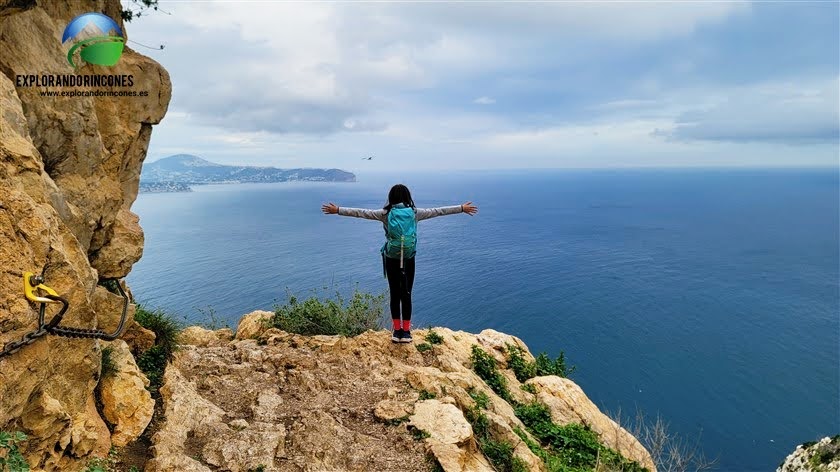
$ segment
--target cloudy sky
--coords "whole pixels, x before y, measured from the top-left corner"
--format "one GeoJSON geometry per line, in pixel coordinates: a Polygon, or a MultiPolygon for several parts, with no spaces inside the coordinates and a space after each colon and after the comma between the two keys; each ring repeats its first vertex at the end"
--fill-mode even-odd
{"type": "Polygon", "coordinates": [[[840,3],[836,2],[555,2],[361,3],[183,2],[160,0],[161,12],[151,12],[126,26],[129,40],[166,49],[153,51],[130,42],[129,46],[158,60],[171,74],[174,94],[167,117],[154,129],[148,161],[178,153],[193,153],[219,163],[379,170],[393,166],[422,169],[569,168],[672,166],[786,166],[837,165],[840,135],[838,89],[840,85],[840,3]]]}

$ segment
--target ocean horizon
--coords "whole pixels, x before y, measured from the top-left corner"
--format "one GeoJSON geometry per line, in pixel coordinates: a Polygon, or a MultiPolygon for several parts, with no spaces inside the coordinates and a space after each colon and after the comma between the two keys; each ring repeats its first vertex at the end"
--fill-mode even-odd
{"type": "Polygon", "coordinates": [[[320,214],[320,204],[331,201],[345,207],[381,208],[392,183],[407,183],[419,208],[474,202],[480,209],[475,218],[460,214],[420,222],[413,320],[415,327],[440,326],[475,332],[490,328],[520,337],[535,354],[544,351],[553,356],[563,351],[577,370],[571,377],[604,412],[661,414],[683,438],[698,439],[707,457],[719,458],[716,470],[738,472],[774,470],[799,443],[840,433],[840,175],[837,168],[624,168],[594,169],[358,173],[356,183],[320,183],[238,184],[195,186],[192,193],[141,194],[133,206],[146,235],[144,254],[127,279],[138,302],[167,311],[187,324],[222,322],[234,327],[243,314],[285,302],[287,291],[302,297],[322,290],[386,292],[379,255],[384,233],[379,222],[320,214]]]}

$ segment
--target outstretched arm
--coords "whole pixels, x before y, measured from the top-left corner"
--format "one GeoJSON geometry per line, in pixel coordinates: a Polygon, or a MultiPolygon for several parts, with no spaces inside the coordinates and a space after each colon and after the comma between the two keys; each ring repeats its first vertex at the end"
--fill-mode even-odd
{"type": "Polygon", "coordinates": [[[417,209],[417,221],[436,217],[461,213],[466,213],[471,216],[475,214],[478,210],[470,201],[461,205],[423,209],[417,209]]]}
{"type": "Polygon", "coordinates": [[[384,221],[386,213],[384,209],[373,210],[353,208],[339,207],[331,202],[322,206],[322,212],[326,214],[337,214],[341,216],[347,216],[380,221],[384,221]]]}

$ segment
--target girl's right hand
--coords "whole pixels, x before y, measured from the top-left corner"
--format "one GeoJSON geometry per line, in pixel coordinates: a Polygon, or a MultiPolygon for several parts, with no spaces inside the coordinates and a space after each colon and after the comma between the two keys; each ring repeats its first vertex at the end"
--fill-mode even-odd
{"type": "Polygon", "coordinates": [[[322,205],[322,212],[326,214],[337,214],[339,209],[339,207],[333,203],[331,201],[330,203],[322,205]]]}
{"type": "Polygon", "coordinates": [[[475,214],[478,210],[478,208],[470,202],[467,202],[461,205],[461,207],[463,212],[466,213],[471,216],[475,214]]]}

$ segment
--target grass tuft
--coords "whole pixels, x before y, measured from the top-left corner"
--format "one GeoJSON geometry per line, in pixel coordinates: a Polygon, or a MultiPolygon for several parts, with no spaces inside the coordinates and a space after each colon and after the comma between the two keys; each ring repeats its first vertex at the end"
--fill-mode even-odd
{"type": "Polygon", "coordinates": [[[419,400],[423,400],[434,399],[438,397],[435,393],[427,391],[428,390],[421,390],[419,394],[419,400]]]}
{"type": "Polygon", "coordinates": [[[443,337],[430,328],[425,336],[425,340],[432,345],[437,344],[442,344],[444,340],[443,337]]]}
{"type": "Polygon", "coordinates": [[[107,346],[101,349],[101,360],[100,379],[109,378],[114,376],[117,372],[117,368],[112,357],[113,353],[113,347],[107,346]]]}
{"type": "Polygon", "coordinates": [[[136,359],[137,365],[150,381],[149,389],[153,396],[157,397],[159,389],[162,385],[164,372],[167,364],[171,361],[178,347],[178,336],[182,328],[180,324],[162,310],[150,310],[142,306],[138,306],[135,313],[135,319],[141,326],[154,332],[156,337],[154,346],[139,355],[136,359]]]}

